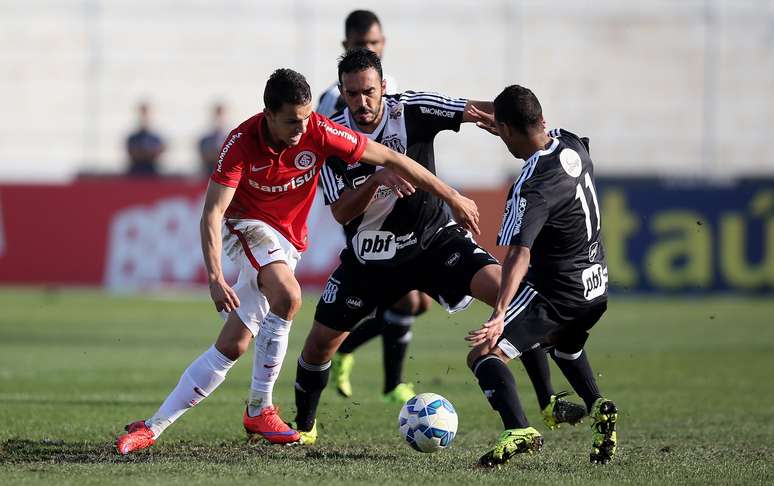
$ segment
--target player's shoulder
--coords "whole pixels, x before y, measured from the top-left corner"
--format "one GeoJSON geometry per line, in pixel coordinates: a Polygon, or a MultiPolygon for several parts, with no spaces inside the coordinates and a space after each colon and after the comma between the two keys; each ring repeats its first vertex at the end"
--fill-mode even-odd
{"type": "Polygon", "coordinates": [[[245,150],[251,147],[258,147],[260,136],[260,128],[265,114],[261,112],[250,117],[242,122],[228,133],[224,140],[224,149],[227,150],[234,146],[240,147],[241,149],[245,150]]]}
{"type": "Polygon", "coordinates": [[[581,138],[571,132],[560,129],[554,129],[546,133],[553,138],[550,146],[538,152],[529,159],[526,165],[534,164],[534,184],[545,183],[549,185],[560,184],[564,182],[574,182],[576,178],[580,176],[583,170],[584,162],[589,160],[587,149],[581,138]]]}
{"type": "Polygon", "coordinates": [[[338,87],[338,83],[334,83],[325,90],[320,96],[318,100],[318,106],[322,106],[326,102],[332,99],[337,100],[340,95],[339,89],[338,87]]]}
{"type": "Polygon", "coordinates": [[[565,145],[571,147],[580,149],[587,153],[589,152],[589,138],[579,136],[574,133],[562,128],[555,128],[548,131],[547,134],[552,137],[560,140],[565,145]]]}

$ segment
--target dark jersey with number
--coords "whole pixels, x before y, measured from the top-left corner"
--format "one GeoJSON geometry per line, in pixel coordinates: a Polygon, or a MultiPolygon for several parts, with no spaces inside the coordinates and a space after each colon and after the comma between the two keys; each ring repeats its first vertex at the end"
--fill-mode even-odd
{"type": "Polygon", "coordinates": [[[553,303],[568,307],[580,307],[607,299],[608,274],[604,248],[601,237],[601,223],[599,203],[594,184],[593,164],[589,154],[588,140],[562,129],[556,129],[547,133],[553,138],[551,144],[528,159],[520,176],[509,192],[503,221],[498,237],[498,245],[527,247],[531,249],[531,262],[526,280],[553,303]]]}
{"type": "MultiPolygon", "coordinates": [[[[419,188],[411,196],[398,198],[389,187],[380,186],[365,213],[344,225],[348,248],[361,263],[372,265],[392,265],[406,261],[425,249],[443,227],[453,223],[448,207],[437,197],[419,188]]],[[[407,155],[435,174],[433,142],[436,134],[443,130],[460,130],[466,99],[452,98],[434,93],[408,91],[401,94],[384,96],[384,116],[374,132],[366,136],[396,151],[407,155]]],[[[326,205],[337,201],[343,190],[356,188],[382,167],[365,164],[347,165],[337,158],[328,158],[321,174],[326,205]]],[[[351,118],[350,111],[346,108],[332,117],[334,121],[354,130],[359,130],[351,118]]]]}

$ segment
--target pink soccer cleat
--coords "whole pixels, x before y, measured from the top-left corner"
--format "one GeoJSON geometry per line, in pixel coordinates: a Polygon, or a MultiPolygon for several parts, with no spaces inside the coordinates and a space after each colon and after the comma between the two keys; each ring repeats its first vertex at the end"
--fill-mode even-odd
{"type": "Polygon", "coordinates": [[[145,421],[139,420],[124,427],[127,433],[120,436],[116,441],[115,445],[119,454],[126,455],[132,452],[150,447],[155,443],[155,439],[153,431],[145,425],[145,421]]]}
{"type": "Polygon", "coordinates": [[[255,435],[259,435],[271,443],[278,444],[285,444],[297,442],[300,437],[299,433],[295,430],[289,427],[280,417],[278,413],[279,409],[275,406],[263,408],[258,416],[250,417],[246,409],[243,416],[243,424],[251,441],[255,435]]]}

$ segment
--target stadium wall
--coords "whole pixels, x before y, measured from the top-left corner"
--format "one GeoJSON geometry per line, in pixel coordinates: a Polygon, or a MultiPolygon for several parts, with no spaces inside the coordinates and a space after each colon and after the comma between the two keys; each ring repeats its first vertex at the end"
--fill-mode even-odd
{"type": "MultiPolygon", "coordinates": [[[[533,88],[543,102],[550,126],[561,126],[591,138],[599,175],[684,175],[717,178],[774,174],[774,151],[769,150],[768,128],[774,125],[774,48],[774,4],[769,0],[652,0],[644,2],[557,0],[495,0],[475,3],[468,0],[395,0],[391,2],[344,0],[225,0],[214,2],[179,0],[37,0],[33,2],[0,1],[0,181],[68,181],[81,171],[116,174],[126,169],[124,138],[134,127],[136,102],[147,99],[153,105],[153,125],[170,144],[161,162],[164,173],[193,173],[196,169],[196,138],[207,128],[210,106],[216,99],[227,103],[232,126],[260,109],[263,84],[275,67],[292,67],[306,74],[316,95],[334,83],[345,15],[355,8],[371,8],[381,16],[387,38],[384,65],[403,89],[434,90],[457,96],[490,99],[507,84],[517,82],[533,88]]],[[[463,127],[463,136],[442,134],[437,143],[439,172],[452,183],[472,187],[496,187],[519,169],[501,144],[475,127],[463,127]]]]}
{"type": "MultiPolygon", "coordinates": [[[[119,178],[87,180],[57,185],[0,184],[0,284],[73,285],[101,286],[120,292],[169,287],[199,286],[205,282],[198,226],[205,182],[193,179],[139,181],[119,178]]],[[[645,293],[682,293],[727,292],[771,294],[774,290],[774,180],[748,180],[720,185],[675,183],[654,179],[597,178],[612,288],[617,291],[645,293]]],[[[343,246],[342,233],[318,195],[310,219],[310,248],[300,263],[297,274],[303,285],[321,285],[337,262],[337,253],[343,246]]],[[[507,188],[465,192],[478,202],[482,217],[482,233],[479,242],[502,258],[503,249],[494,247],[507,188]]],[[[227,279],[235,280],[235,269],[224,259],[227,279]]]]}

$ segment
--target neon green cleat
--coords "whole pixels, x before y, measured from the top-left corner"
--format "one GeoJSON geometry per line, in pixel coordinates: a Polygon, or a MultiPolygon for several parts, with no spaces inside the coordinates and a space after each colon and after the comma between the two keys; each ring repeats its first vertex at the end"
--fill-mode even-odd
{"type": "Polygon", "coordinates": [[[486,467],[496,467],[505,463],[510,459],[517,454],[538,452],[542,449],[543,443],[543,439],[540,433],[531,427],[520,429],[510,429],[503,432],[498,439],[493,449],[484,454],[479,460],[480,465],[486,467]]]}
{"type": "Polygon", "coordinates": [[[338,393],[344,397],[349,398],[353,395],[350,379],[351,372],[354,365],[354,356],[350,353],[346,354],[342,353],[336,353],[332,359],[331,368],[331,375],[336,387],[338,393]]]}
{"type": "Polygon", "coordinates": [[[587,414],[584,406],[562,399],[571,393],[564,391],[550,397],[550,402],[542,411],[543,420],[546,426],[552,430],[560,427],[560,424],[567,423],[571,425],[575,425],[582,422],[582,418],[587,414]]]}
{"type": "Polygon", "coordinates": [[[383,395],[383,401],[387,403],[403,404],[412,398],[416,395],[412,384],[408,383],[400,383],[391,391],[383,395]]]}
{"type": "Polygon", "coordinates": [[[300,437],[297,441],[290,445],[314,445],[318,437],[316,422],[316,419],[310,431],[302,431],[297,428],[295,423],[288,424],[297,431],[300,437]]]}
{"type": "Polygon", "coordinates": [[[592,464],[605,464],[610,462],[615,453],[617,446],[617,441],[616,426],[618,413],[617,408],[613,402],[603,398],[599,398],[594,402],[591,413],[593,437],[592,448],[590,456],[590,460],[592,464]]]}

